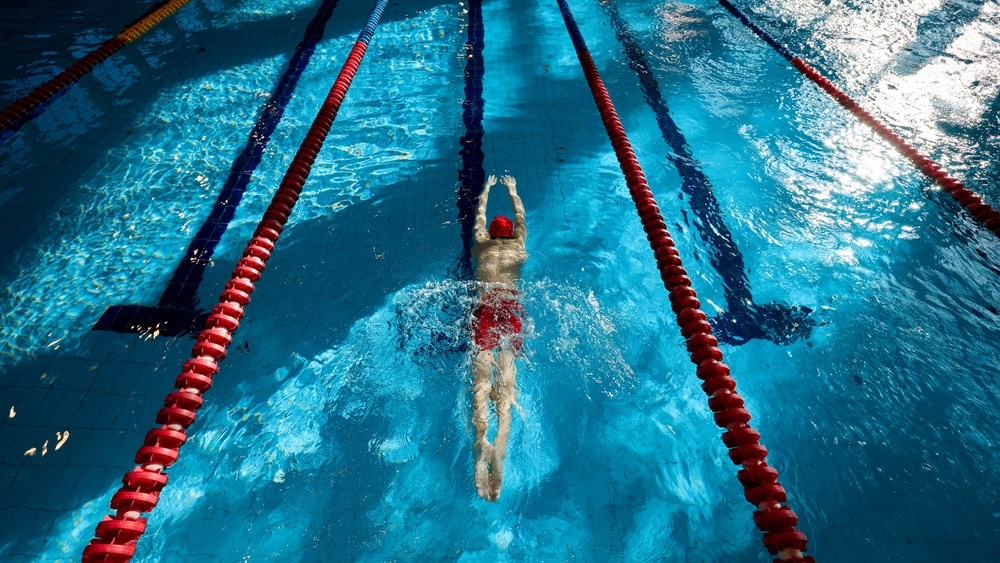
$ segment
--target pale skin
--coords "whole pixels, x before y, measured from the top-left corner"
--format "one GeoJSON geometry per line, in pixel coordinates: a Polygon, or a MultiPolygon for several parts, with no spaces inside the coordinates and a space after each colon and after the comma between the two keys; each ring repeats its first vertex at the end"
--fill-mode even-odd
{"type": "MultiPolygon", "coordinates": [[[[516,350],[502,344],[494,349],[485,349],[474,344],[473,381],[473,425],[475,429],[475,483],[479,496],[493,502],[500,496],[503,468],[511,422],[511,409],[516,399],[516,350]],[[497,432],[492,445],[487,438],[489,405],[492,400],[497,418],[497,432]]],[[[514,226],[511,238],[492,238],[486,227],[486,209],[490,189],[498,180],[492,174],[487,180],[479,200],[474,227],[475,243],[472,254],[476,263],[476,277],[481,283],[481,296],[515,295],[515,285],[519,278],[521,267],[527,259],[525,244],[527,234],[523,204],[517,193],[515,178],[506,175],[501,177],[500,183],[507,188],[514,211],[514,226]]]]}

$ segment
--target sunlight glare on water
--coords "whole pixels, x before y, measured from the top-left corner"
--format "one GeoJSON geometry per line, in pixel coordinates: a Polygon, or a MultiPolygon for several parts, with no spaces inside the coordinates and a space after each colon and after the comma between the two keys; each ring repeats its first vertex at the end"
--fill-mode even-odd
{"type": "MultiPolygon", "coordinates": [[[[555,2],[526,0],[448,3],[390,3],[194,423],[136,550],[135,561],[770,561],[689,355],[626,184],[555,2]],[[470,179],[513,174],[527,211],[529,257],[517,289],[525,315],[512,427],[500,498],[494,503],[479,498],[474,481],[470,321],[478,302],[462,232],[470,179]]],[[[998,238],[716,2],[570,1],[572,8],[707,317],[735,322],[721,349],[817,561],[987,559],[996,552],[997,462],[997,388],[1000,252],[998,238]]],[[[191,4],[82,78],[0,146],[0,224],[5,230],[0,307],[0,408],[13,407],[0,429],[0,559],[18,562],[78,559],[132,460],[193,344],[193,336],[90,330],[113,304],[154,307],[203,223],[321,3],[314,0],[262,3],[210,0],[191,4]],[[73,435],[57,452],[52,444],[68,429],[73,435]]],[[[808,2],[737,2],[750,18],[991,204],[998,203],[1000,12],[995,2],[808,2]]],[[[195,292],[199,311],[213,306],[355,41],[373,3],[339,1],[271,136],[241,198],[195,292]]],[[[0,9],[1,104],[16,99],[112,35],[133,16],[111,6],[0,9]]],[[[499,185],[491,194],[489,215],[511,211],[499,185]]]]}

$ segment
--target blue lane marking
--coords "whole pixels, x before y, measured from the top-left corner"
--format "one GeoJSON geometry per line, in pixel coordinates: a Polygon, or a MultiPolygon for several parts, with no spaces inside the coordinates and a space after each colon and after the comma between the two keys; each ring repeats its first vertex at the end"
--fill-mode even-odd
{"type": "MultiPolygon", "coordinates": [[[[317,44],[322,39],[325,28],[339,0],[325,0],[307,27],[302,41],[298,44],[285,72],[265,105],[244,149],[234,162],[229,177],[221,190],[209,216],[198,231],[176,269],[167,287],[155,307],[136,305],[116,305],[107,309],[92,329],[129,333],[144,333],[156,331],[161,335],[174,336],[200,330],[206,314],[198,310],[197,292],[215,248],[234,216],[235,212],[270,139],[278,124],[302,74],[308,65],[317,44]]],[[[362,32],[362,38],[367,33],[366,44],[374,32],[374,26],[366,25],[362,32]]]]}
{"type": "Polygon", "coordinates": [[[788,344],[799,338],[808,338],[815,323],[809,316],[812,310],[806,307],[789,306],[778,303],[754,304],[743,258],[724,220],[722,211],[709,180],[694,157],[684,136],[672,118],[664,97],[647,61],[643,50],[637,43],[629,26],[611,1],[601,2],[611,19],[617,38],[623,46],[631,68],[637,73],[646,102],[654,112],[662,136],[675,154],[667,156],[676,167],[682,179],[681,189],[688,196],[690,205],[696,217],[694,225],[709,248],[710,263],[722,278],[725,298],[728,310],[711,319],[716,336],[722,341],[731,344],[741,344],[755,338],[766,339],[779,344],[788,344]]]}
{"type": "Polygon", "coordinates": [[[484,38],[484,30],[481,0],[470,0],[468,7],[468,40],[466,44],[465,97],[463,104],[463,119],[466,131],[460,141],[461,146],[460,155],[464,167],[459,172],[458,205],[459,211],[458,217],[461,227],[463,248],[458,277],[464,279],[472,279],[471,253],[474,241],[473,228],[475,217],[475,208],[485,180],[485,171],[483,166],[484,154],[482,150],[484,105],[483,90],[484,62],[483,58],[484,38]]]}

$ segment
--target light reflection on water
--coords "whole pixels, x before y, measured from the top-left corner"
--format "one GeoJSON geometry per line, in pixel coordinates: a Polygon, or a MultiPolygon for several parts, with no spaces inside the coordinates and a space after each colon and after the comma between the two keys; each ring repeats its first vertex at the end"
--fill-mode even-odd
{"type": "MultiPolygon", "coordinates": [[[[469,560],[766,559],[676,327],[590,99],[560,99],[583,82],[558,19],[547,6],[487,6],[486,169],[511,170],[524,187],[533,236],[524,287],[528,334],[504,494],[496,505],[478,502],[472,481],[466,316],[472,303],[468,283],[441,281],[454,249],[439,241],[452,235],[466,29],[455,7],[434,7],[384,23],[300,201],[281,258],[272,264],[240,335],[250,352],[231,355],[153,516],[138,559],[228,560],[232,557],[379,560],[422,557],[469,560]]],[[[974,536],[995,516],[996,494],[978,485],[995,478],[995,386],[998,254],[995,237],[970,221],[900,157],[713,3],[621,3],[622,14],[634,24],[676,120],[712,183],[743,256],[756,299],[811,307],[818,324],[811,337],[782,347],[757,340],[724,352],[820,559],[980,555],[996,547],[974,536]],[[938,526],[940,506],[961,504],[964,512],[938,526]]],[[[33,372],[66,350],[86,357],[96,338],[85,331],[107,303],[154,300],[223,179],[286,55],[274,54],[166,86],[150,106],[139,111],[126,100],[140,82],[133,58],[109,65],[91,86],[67,93],[62,113],[43,114],[35,128],[1,149],[6,177],[0,201],[18,206],[32,187],[76,180],[41,153],[85,139],[89,147],[74,147],[81,178],[33,218],[45,223],[4,271],[3,356],[33,372]]],[[[997,92],[995,3],[949,13],[950,2],[841,4],[802,2],[747,6],[772,32],[955,174],[984,179],[997,142],[987,116],[997,92]]],[[[653,120],[598,6],[580,5],[582,20],[706,310],[726,304],[653,120]]],[[[330,69],[317,70],[291,106],[218,255],[231,257],[259,217],[330,82],[330,69]]],[[[69,507],[31,511],[38,538],[0,540],[3,555],[46,560],[79,553],[111,494],[102,482],[81,487],[69,507]],[[39,548],[43,536],[64,538],[39,548]]],[[[314,5],[227,7],[210,1],[179,15],[173,33],[191,36],[229,19],[247,25],[314,5]]],[[[122,412],[109,424],[88,406],[75,418],[74,439],[126,462],[140,437],[110,452],[101,433],[128,438],[151,420],[122,412]]],[[[133,369],[171,372],[188,341],[171,342],[149,360],[115,359],[133,369]]],[[[164,34],[140,46],[153,69],[168,65],[164,34]]],[[[356,29],[323,43],[318,54],[334,60],[353,39],[356,29]]],[[[48,389],[71,396],[63,384],[87,380],[67,368],[48,389]]],[[[47,428],[25,401],[17,422],[47,428]]],[[[29,475],[21,459],[4,459],[7,469],[29,475]]],[[[81,458],[45,458],[50,463],[82,464],[81,458]]]]}

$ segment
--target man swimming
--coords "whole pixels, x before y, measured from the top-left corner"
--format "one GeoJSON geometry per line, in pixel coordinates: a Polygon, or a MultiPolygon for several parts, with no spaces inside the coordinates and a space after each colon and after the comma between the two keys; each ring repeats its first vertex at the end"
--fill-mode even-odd
{"type": "Polygon", "coordinates": [[[508,191],[514,211],[514,222],[504,216],[496,216],[486,230],[486,212],[489,190],[498,180],[492,174],[487,180],[479,199],[474,226],[475,245],[473,249],[476,276],[480,284],[480,295],[473,321],[474,361],[473,368],[473,424],[475,428],[475,484],[479,495],[493,502],[499,497],[502,477],[502,464],[505,459],[511,421],[511,407],[515,400],[516,370],[514,359],[522,344],[521,332],[523,311],[515,285],[519,278],[521,269],[527,258],[525,243],[527,234],[524,208],[517,191],[514,177],[504,175],[500,181],[508,191]],[[486,436],[488,423],[489,401],[493,402],[497,418],[497,433],[492,446],[486,436]]]}

